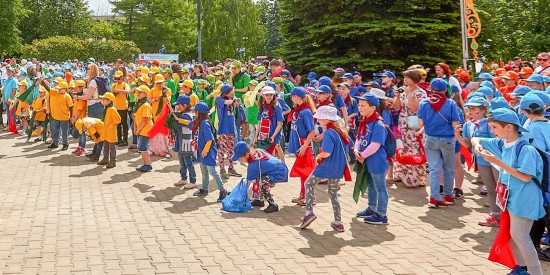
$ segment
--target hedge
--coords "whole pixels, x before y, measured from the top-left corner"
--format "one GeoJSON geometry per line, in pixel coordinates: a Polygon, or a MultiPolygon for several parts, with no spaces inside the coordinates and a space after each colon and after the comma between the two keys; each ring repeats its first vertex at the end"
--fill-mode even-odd
{"type": "Polygon", "coordinates": [[[58,62],[75,59],[86,60],[90,57],[94,57],[98,61],[104,61],[111,62],[120,59],[127,61],[131,61],[139,55],[141,51],[133,41],[115,40],[109,39],[104,42],[100,40],[95,40],[91,41],[65,36],[56,36],[40,40],[34,40],[31,44],[23,46],[22,53],[22,58],[36,58],[40,60],[58,62]]]}

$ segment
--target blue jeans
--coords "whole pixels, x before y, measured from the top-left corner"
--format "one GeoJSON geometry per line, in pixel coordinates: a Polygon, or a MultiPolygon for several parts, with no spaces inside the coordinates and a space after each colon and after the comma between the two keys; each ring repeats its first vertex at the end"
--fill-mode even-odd
{"type": "Polygon", "coordinates": [[[368,199],[368,206],[371,210],[375,210],[377,212],[382,216],[386,216],[387,212],[388,200],[388,193],[386,185],[385,174],[372,174],[371,172],[370,176],[372,177],[372,184],[367,185],[368,199]]]}
{"type": "Polygon", "coordinates": [[[223,190],[224,188],[222,180],[220,176],[216,170],[216,166],[208,166],[202,163],[200,163],[200,167],[202,175],[202,185],[201,189],[206,190],[208,190],[209,182],[209,174],[212,175],[217,184],[218,188],[218,190],[223,190]]]}
{"type": "Polygon", "coordinates": [[[196,174],[191,157],[190,155],[185,155],[181,153],[183,152],[178,152],[178,156],[180,164],[180,171],[181,179],[183,180],[187,180],[187,171],[189,171],[189,175],[190,183],[196,183],[196,174]]]}
{"type": "Polygon", "coordinates": [[[84,148],[86,144],[86,133],[83,129],[82,133],[79,138],[79,147],[80,147],[84,148]]]}
{"type": "MultiPolygon", "coordinates": [[[[88,106],[87,115],[89,117],[102,119],[101,118],[104,108],[104,106],[99,102],[88,106]]],[[[95,156],[99,157],[101,153],[102,148],[102,144],[98,144],[100,143],[94,145],[93,152],[94,156],[95,156]]],[[[85,137],[81,144],[80,139],[79,141],[79,146],[81,147],[85,147],[86,141],[85,137]]]]}
{"type": "Polygon", "coordinates": [[[93,151],[92,149],[92,154],[95,158],[99,158],[101,154],[103,147],[103,141],[99,141],[101,142],[94,144],[93,151]]]}
{"type": "Polygon", "coordinates": [[[60,121],[52,118],[51,121],[51,129],[52,133],[53,143],[58,144],[59,140],[60,132],[61,132],[62,139],[62,143],[63,145],[67,145],[69,144],[68,139],[69,121],[60,121]]]}
{"type": "Polygon", "coordinates": [[[443,168],[443,190],[445,196],[451,196],[454,183],[454,168],[455,142],[456,142],[455,138],[446,138],[427,136],[425,144],[427,158],[429,167],[430,177],[430,197],[440,201],[441,199],[439,192],[440,186],[440,173],[443,168]]]}

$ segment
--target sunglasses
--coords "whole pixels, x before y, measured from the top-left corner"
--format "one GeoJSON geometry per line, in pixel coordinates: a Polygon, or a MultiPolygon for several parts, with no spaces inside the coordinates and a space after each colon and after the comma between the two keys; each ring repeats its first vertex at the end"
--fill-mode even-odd
{"type": "Polygon", "coordinates": [[[538,61],[547,61],[550,59],[544,58],[538,58],[538,61]]]}

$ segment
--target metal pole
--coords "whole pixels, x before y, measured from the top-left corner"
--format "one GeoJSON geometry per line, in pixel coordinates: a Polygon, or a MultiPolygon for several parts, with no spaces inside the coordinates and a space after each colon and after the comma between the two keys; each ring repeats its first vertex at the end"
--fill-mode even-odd
{"type": "Polygon", "coordinates": [[[467,70],[468,69],[467,64],[467,60],[469,59],[468,46],[468,40],[466,30],[466,15],[465,0],[460,0],[461,21],[462,44],[462,57],[463,69],[467,70]]]}
{"type": "Polygon", "coordinates": [[[201,17],[201,0],[197,0],[197,18],[198,30],[197,28],[198,34],[198,62],[201,63],[202,63],[202,39],[201,34],[202,36],[201,17]]]}

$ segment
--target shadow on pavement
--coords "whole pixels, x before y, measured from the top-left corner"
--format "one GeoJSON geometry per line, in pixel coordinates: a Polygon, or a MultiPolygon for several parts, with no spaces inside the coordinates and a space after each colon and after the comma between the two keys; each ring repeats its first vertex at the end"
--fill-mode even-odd
{"type": "Polygon", "coordinates": [[[74,155],[69,155],[66,154],[62,155],[58,155],[46,160],[41,161],[41,163],[51,163],[51,166],[62,166],[73,167],[75,166],[90,165],[90,164],[97,165],[93,162],[91,162],[87,161],[87,159],[75,157],[74,155]]]}
{"type": "Polygon", "coordinates": [[[406,188],[404,184],[400,183],[395,188],[388,186],[389,199],[394,202],[407,206],[421,207],[427,205],[427,199],[428,195],[426,187],[419,187],[418,189],[414,189],[406,188]]]}
{"type": "Polygon", "coordinates": [[[84,177],[95,176],[102,174],[105,169],[103,166],[98,166],[94,163],[90,162],[87,162],[92,164],[95,166],[91,169],[82,171],[81,173],[77,174],[69,175],[69,177],[78,178],[84,177]]]}
{"type": "Polygon", "coordinates": [[[129,182],[140,177],[142,173],[138,171],[133,171],[129,173],[120,174],[116,174],[111,177],[111,180],[103,182],[103,184],[109,184],[122,183],[129,182]]]}
{"type": "Polygon", "coordinates": [[[208,202],[208,201],[201,197],[189,197],[182,201],[169,201],[172,205],[173,206],[169,207],[164,208],[171,213],[174,214],[182,214],[187,212],[191,212],[199,209],[199,208],[208,206],[216,204],[221,204],[217,202],[208,202]]]}
{"type": "Polygon", "coordinates": [[[472,245],[472,248],[478,252],[489,253],[495,239],[498,232],[499,227],[492,227],[490,232],[479,231],[478,233],[467,233],[461,236],[459,240],[466,243],[469,242],[477,242],[477,245],[472,245]]]}
{"type": "Polygon", "coordinates": [[[464,200],[455,200],[455,205],[447,207],[443,207],[435,209],[430,209],[426,212],[426,216],[419,216],[418,218],[422,221],[426,223],[430,224],[436,228],[442,230],[450,230],[455,229],[462,228],[466,226],[466,222],[458,220],[462,217],[469,215],[472,211],[471,209],[463,207],[464,200]]]}

